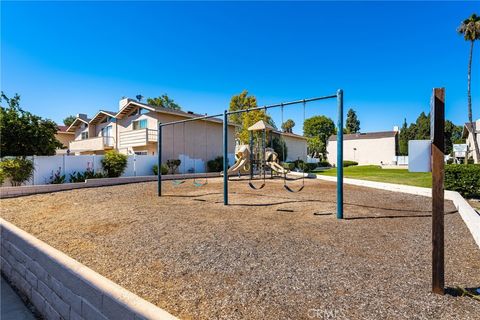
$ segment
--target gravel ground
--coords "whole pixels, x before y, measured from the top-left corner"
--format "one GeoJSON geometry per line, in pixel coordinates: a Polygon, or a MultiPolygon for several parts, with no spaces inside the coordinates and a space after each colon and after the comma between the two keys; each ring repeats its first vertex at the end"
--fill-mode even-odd
{"type": "MultiPolygon", "coordinates": [[[[474,319],[480,319],[480,303],[472,298],[449,295],[442,296],[430,294],[431,235],[430,198],[345,185],[345,221],[335,219],[335,183],[308,179],[304,191],[294,194],[284,191],[280,181],[268,181],[264,189],[255,192],[244,182],[230,182],[230,207],[222,206],[222,187],[220,179],[211,179],[207,186],[197,189],[189,182],[176,187],[164,182],[165,197],[157,198],[155,182],[78,190],[1,200],[1,216],[11,222],[149,301],[184,319],[474,319]]],[[[446,287],[480,287],[480,252],[459,215],[450,202],[446,202],[446,287]]]]}

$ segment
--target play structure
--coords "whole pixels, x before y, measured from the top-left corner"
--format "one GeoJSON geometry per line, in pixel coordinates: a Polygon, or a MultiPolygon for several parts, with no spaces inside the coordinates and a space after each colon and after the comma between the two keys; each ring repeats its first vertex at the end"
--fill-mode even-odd
{"type": "MultiPolygon", "coordinates": [[[[223,117],[223,173],[228,172],[223,175],[223,205],[229,205],[228,195],[230,177],[240,177],[244,175],[248,176],[248,184],[252,190],[261,190],[267,185],[267,175],[270,178],[279,177],[283,179],[284,189],[289,192],[294,193],[302,191],[305,186],[305,179],[306,173],[302,171],[295,172],[281,165],[279,155],[273,148],[272,138],[274,129],[269,123],[263,120],[258,121],[248,128],[250,140],[248,144],[238,144],[235,149],[235,162],[229,167],[228,152],[229,148],[228,133],[229,117],[255,111],[263,111],[266,116],[269,109],[280,108],[283,122],[283,116],[284,108],[288,106],[303,106],[303,118],[305,122],[305,108],[308,103],[316,101],[333,99],[337,99],[337,128],[343,128],[343,90],[338,90],[336,94],[269,105],[254,108],[232,111],[225,110],[222,114],[208,115],[165,123],[158,123],[157,151],[159,168],[158,173],[158,196],[162,196],[162,174],[160,168],[162,161],[162,130],[169,126],[183,125],[184,130],[183,139],[183,147],[186,149],[185,124],[189,122],[203,121],[205,125],[205,139],[207,139],[207,128],[206,124],[208,119],[223,117]],[[266,142],[269,135],[270,145],[266,142]]],[[[343,166],[339,165],[337,169],[337,219],[343,219],[343,166]]],[[[184,174],[182,178],[173,182],[178,185],[182,184],[188,179],[193,179],[193,186],[202,187],[208,183],[208,176],[205,172],[203,177],[194,171],[188,176],[184,174]]],[[[343,163],[343,131],[338,129],[337,144],[337,163],[343,163]]],[[[285,160],[285,144],[282,143],[282,160],[285,160]]],[[[207,155],[208,141],[205,141],[205,160],[207,155]]],[[[173,136],[176,131],[173,129],[173,136]]]]}

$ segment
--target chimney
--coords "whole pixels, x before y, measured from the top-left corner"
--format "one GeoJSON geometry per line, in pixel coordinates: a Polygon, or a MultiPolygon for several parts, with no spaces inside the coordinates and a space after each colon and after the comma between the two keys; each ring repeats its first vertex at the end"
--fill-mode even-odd
{"type": "Polygon", "coordinates": [[[86,119],[87,119],[87,114],[80,113],[76,115],[77,118],[86,119]]]}
{"type": "Polygon", "coordinates": [[[119,110],[120,110],[131,101],[133,100],[129,98],[122,98],[119,102],[119,110]]]}

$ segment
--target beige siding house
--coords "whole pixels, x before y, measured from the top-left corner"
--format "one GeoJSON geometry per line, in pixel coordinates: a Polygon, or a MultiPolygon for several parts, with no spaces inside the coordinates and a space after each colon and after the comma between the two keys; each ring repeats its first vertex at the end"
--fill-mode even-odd
{"type": "MultiPolygon", "coordinates": [[[[383,132],[378,132],[351,134],[344,134],[344,145],[343,150],[344,160],[349,160],[358,162],[361,165],[384,165],[393,164],[398,150],[398,131],[387,131],[383,132]]],[[[337,151],[337,135],[332,135],[327,142],[327,158],[330,163],[336,165],[337,151]]]]}
{"type": "Polygon", "coordinates": [[[66,154],[69,146],[70,142],[74,140],[75,136],[73,132],[69,132],[67,131],[68,127],[66,126],[57,126],[57,131],[55,135],[55,138],[62,144],[62,148],[57,148],[56,153],[58,155],[66,154]]]}
{"type": "MultiPolygon", "coordinates": [[[[108,150],[114,149],[124,154],[131,155],[157,155],[158,123],[165,123],[199,117],[203,115],[193,113],[151,106],[129,98],[120,100],[118,112],[101,110],[91,119],[85,114],[78,114],[75,120],[67,130],[75,137],[69,144],[70,153],[75,155],[88,154],[103,154],[108,150]]],[[[200,120],[162,127],[162,158],[165,162],[170,159],[180,159],[182,163],[180,173],[204,168],[207,161],[223,155],[223,119],[212,118],[204,120],[200,120]]],[[[288,152],[288,160],[292,161],[305,156],[307,147],[306,138],[295,134],[277,132],[284,137],[288,152]]],[[[228,130],[228,155],[230,163],[234,162],[235,138],[235,126],[231,123],[228,130]]]]}
{"type": "Polygon", "coordinates": [[[466,138],[466,142],[468,149],[468,158],[472,157],[474,159],[474,163],[480,163],[480,159],[477,159],[477,156],[475,150],[474,137],[476,136],[477,141],[479,146],[480,146],[480,118],[473,123],[474,124],[466,123],[465,123],[462,136],[465,140],[466,138]]]}

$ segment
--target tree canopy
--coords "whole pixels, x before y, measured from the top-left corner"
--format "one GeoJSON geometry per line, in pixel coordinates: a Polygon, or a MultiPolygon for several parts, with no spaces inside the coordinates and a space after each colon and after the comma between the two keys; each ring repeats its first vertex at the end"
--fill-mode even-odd
{"type": "Polygon", "coordinates": [[[356,133],[360,132],[360,121],[358,120],[356,112],[351,108],[350,108],[347,113],[345,133],[350,134],[356,133]]]}
{"type": "MultiPolygon", "coordinates": [[[[273,127],[275,127],[275,123],[273,122],[272,118],[265,113],[264,110],[253,110],[255,111],[246,112],[235,114],[229,115],[229,122],[236,124],[240,127],[237,137],[242,144],[249,144],[249,133],[248,128],[257,122],[262,120],[269,124],[273,127]]],[[[257,107],[257,101],[255,96],[248,95],[248,91],[244,90],[238,95],[234,95],[231,99],[229,107],[229,111],[233,111],[244,110],[257,107]]]]}
{"type": "Polygon", "coordinates": [[[174,110],[181,110],[181,106],[174,102],[175,101],[166,94],[161,95],[161,96],[153,98],[147,98],[147,104],[152,106],[161,107],[174,110]]]}
{"type": "Polygon", "coordinates": [[[1,151],[1,156],[22,156],[22,157],[34,155],[54,155],[57,148],[63,147],[62,145],[55,137],[57,130],[57,126],[55,122],[51,120],[42,118],[20,108],[20,97],[17,93],[13,98],[9,98],[1,91],[0,106],[0,119],[1,151]]]}
{"type": "Polygon", "coordinates": [[[291,119],[287,119],[281,126],[283,132],[289,133],[293,133],[293,127],[295,126],[295,122],[291,119]]]}
{"type": "Polygon", "coordinates": [[[333,120],[325,116],[314,116],[305,120],[303,129],[305,137],[309,138],[308,145],[309,143],[309,153],[322,154],[325,158],[326,154],[326,146],[328,138],[332,135],[336,133],[336,129],[333,120]]]}
{"type": "Polygon", "coordinates": [[[76,117],[74,115],[70,115],[63,119],[63,121],[64,125],[68,127],[75,121],[76,117]]]}
{"type": "MultiPolygon", "coordinates": [[[[399,149],[398,151],[399,155],[408,155],[408,140],[430,140],[430,114],[426,115],[423,111],[417,118],[415,123],[412,123],[408,126],[405,118],[399,134],[399,149]]],[[[462,134],[463,127],[455,125],[454,123],[449,120],[445,120],[445,154],[450,154],[453,150],[453,144],[459,143],[463,143],[462,134]]]]}

